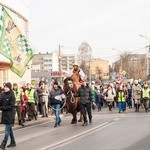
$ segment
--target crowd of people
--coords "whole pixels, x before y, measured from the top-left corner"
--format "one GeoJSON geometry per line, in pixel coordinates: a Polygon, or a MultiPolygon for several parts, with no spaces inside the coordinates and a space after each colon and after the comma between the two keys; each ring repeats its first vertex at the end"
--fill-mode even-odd
{"type": "MultiPolygon", "coordinates": [[[[11,84],[10,82],[4,84],[3,88],[1,88],[0,95],[0,109],[2,112],[1,119],[1,123],[6,124],[4,140],[2,142],[0,146],[1,149],[5,149],[7,143],[9,135],[11,139],[10,144],[6,147],[12,147],[16,146],[15,138],[14,137],[12,127],[14,124],[15,119],[15,115],[17,115],[18,124],[24,127],[25,125],[24,123],[27,121],[37,120],[39,113],[43,119],[43,117],[48,117],[52,114],[55,114],[55,122],[54,127],[60,126],[61,122],[60,114],[65,107],[65,95],[62,87],[61,87],[56,80],[51,86],[50,90],[47,82],[42,78],[37,88],[34,88],[32,84],[28,83],[25,86],[21,87],[16,83],[11,84]],[[50,108],[53,111],[49,112],[50,108]]],[[[124,113],[128,107],[130,109],[134,108],[135,112],[139,112],[140,108],[144,108],[146,113],[150,107],[149,99],[150,97],[150,90],[149,86],[147,82],[141,82],[141,80],[134,80],[134,82],[127,82],[123,81],[123,82],[118,81],[107,84],[107,85],[100,82],[100,84],[96,84],[94,80],[91,85],[84,79],[84,75],[82,71],[77,64],[74,64],[74,68],[73,73],[80,75],[81,72],[82,77],[79,81],[77,89],[73,96],[80,98],[80,112],[83,117],[83,122],[82,126],[88,125],[88,123],[92,123],[92,109],[96,109],[100,112],[104,107],[108,107],[108,111],[112,111],[114,107],[118,108],[118,113],[124,113]]]]}
{"type": "Polygon", "coordinates": [[[118,107],[118,112],[121,113],[127,110],[125,109],[128,108],[130,109],[133,108],[135,109],[135,112],[139,112],[140,108],[144,108],[146,113],[150,107],[149,99],[150,97],[150,90],[148,82],[141,82],[141,80],[134,80],[134,82],[125,82],[127,81],[121,82],[117,81],[117,82],[110,83],[106,85],[100,84],[102,85],[97,86],[96,84],[93,89],[94,96],[94,100],[98,108],[98,111],[100,111],[102,107],[108,106],[110,112],[114,107],[118,107]]]}

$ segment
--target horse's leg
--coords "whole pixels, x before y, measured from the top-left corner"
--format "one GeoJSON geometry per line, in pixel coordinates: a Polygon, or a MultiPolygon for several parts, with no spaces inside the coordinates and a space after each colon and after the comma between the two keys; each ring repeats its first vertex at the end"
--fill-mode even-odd
{"type": "Polygon", "coordinates": [[[82,122],[83,118],[83,116],[81,112],[80,113],[80,120],[79,118],[78,122],[82,122]]]}
{"type": "Polygon", "coordinates": [[[73,118],[71,124],[76,124],[77,122],[77,112],[76,109],[72,115],[73,115],[73,118]]]}

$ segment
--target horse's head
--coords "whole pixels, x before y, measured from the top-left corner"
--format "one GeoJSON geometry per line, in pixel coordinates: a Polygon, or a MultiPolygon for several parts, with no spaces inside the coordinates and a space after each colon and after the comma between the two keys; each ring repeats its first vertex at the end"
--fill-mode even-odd
{"type": "Polygon", "coordinates": [[[68,77],[64,80],[64,90],[66,94],[68,91],[76,92],[76,87],[74,83],[73,82],[72,78],[68,77]]]}
{"type": "Polygon", "coordinates": [[[73,89],[74,85],[74,83],[70,80],[68,80],[68,88],[73,89]]]}

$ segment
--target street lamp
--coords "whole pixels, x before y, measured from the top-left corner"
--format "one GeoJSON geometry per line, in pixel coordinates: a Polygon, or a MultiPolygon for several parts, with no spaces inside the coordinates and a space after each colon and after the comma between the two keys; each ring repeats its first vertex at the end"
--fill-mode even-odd
{"type": "Polygon", "coordinates": [[[147,75],[149,75],[149,60],[150,46],[150,38],[144,35],[139,34],[141,35],[140,36],[148,40],[148,43],[149,45],[145,47],[149,47],[148,48],[146,52],[146,63],[147,71],[147,75]]]}
{"type": "Polygon", "coordinates": [[[59,65],[59,72],[60,82],[60,86],[62,83],[62,75],[61,62],[61,46],[59,45],[58,58],[59,63],[58,61],[59,65]]]}
{"type": "Polygon", "coordinates": [[[89,85],[91,85],[91,56],[90,54],[89,63],[89,85]]]}

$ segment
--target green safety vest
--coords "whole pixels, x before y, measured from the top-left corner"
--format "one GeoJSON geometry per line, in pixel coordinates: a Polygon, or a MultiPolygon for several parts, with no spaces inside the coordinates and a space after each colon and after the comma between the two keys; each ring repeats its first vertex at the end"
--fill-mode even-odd
{"type": "Polygon", "coordinates": [[[145,89],[143,87],[142,92],[143,93],[142,97],[144,98],[148,97],[146,98],[150,98],[149,92],[150,94],[150,89],[149,88],[145,89]]]}
{"type": "Polygon", "coordinates": [[[118,102],[125,102],[125,94],[122,90],[121,92],[118,92],[118,102]]]}
{"type": "Polygon", "coordinates": [[[19,90],[15,91],[13,90],[16,100],[16,102],[22,101],[21,100],[21,92],[19,90]]]}
{"type": "Polygon", "coordinates": [[[26,90],[25,93],[28,99],[28,102],[35,103],[34,92],[36,91],[33,89],[30,90],[32,91],[26,90]]]}

